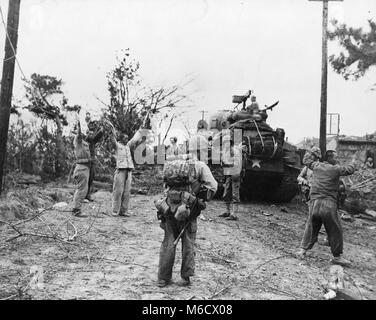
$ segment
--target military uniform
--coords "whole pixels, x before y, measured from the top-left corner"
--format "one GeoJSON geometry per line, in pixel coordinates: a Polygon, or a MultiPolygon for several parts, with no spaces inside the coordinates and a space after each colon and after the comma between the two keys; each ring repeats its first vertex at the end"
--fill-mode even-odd
{"type": "Polygon", "coordinates": [[[189,194],[194,194],[192,188],[193,184],[198,182],[202,186],[206,187],[209,195],[206,200],[210,201],[214,195],[217,189],[217,183],[212,174],[208,166],[203,162],[192,159],[187,161],[189,168],[189,180],[187,186],[176,187],[166,186],[165,194],[167,197],[166,203],[169,209],[163,214],[160,226],[164,231],[164,238],[160,250],[158,276],[158,282],[159,286],[164,286],[170,283],[172,277],[172,273],[175,257],[176,247],[173,243],[186,225],[186,227],[181,237],[182,243],[182,261],[181,270],[182,284],[185,285],[189,284],[189,277],[194,276],[195,264],[195,246],[197,227],[197,214],[188,224],[186,219],[181,221],[177,220],[175,214],[181,205],[180,198],[182,193],[189,194]]]}
{"type": "Polygon", "coordinates": [[[246,108],[247,112],[254,114],[259,112],[260,111],[259,106],[257,102],[253,102],[248,106],[246,108]]]}
{"type": "Polygon", "coordinates": [[[306,251],[312,248],[317,241],[319,232],[323,223],[327,232],[329,244],[334,258],[339,258],[343,251],[343,232],[341,222],[337,210],[337,200],[340,183],[340,176],[349,175],[355,172],[355,165],[352,163],[345,166],[335,165],[325,162],[313,161],[310,154],[308,153],[304,156],[303,163],[313,171],[312,180],[312,184],[310,193],[309,214],[305,230],[301,244],[301,248],[306,251]]]}
{"type": "Polygon", "coordinates": [[[241,181],[242,161],[242,150],[240,146],[236,146],[232,148],[233,152],[233,159],[234,161],[230,164],[226,163],[226,160],[223,164],[223,171],[225,179],[224,184],[224,188],[223,199],[226,205],[226,212],[220,215],[220,217],[225,217],[230,220],[237,220],[235,213],[238,212],[238,208],[240,201],[240,185],[241,181]]]}
{"type": "Polygon", "coordinates": [[[311,170],[306,166],[304,166],[299,175],[297,179],[298,182],[301,187],[301,191],[304,197],[306,202],[308,202],[310,198],[309,197],[310,190],[311,186],[312,178],[312,170],[311,170]]]}
{"type": "Polygon", "coordinates": [[[81,214],[81,209],[82,203],[86,196],[88,191],[88,184],[90,172],[90,155],[89,144],[83,140],[81,132],[79,132],[74,139],[74,148],[76,159],[76,164],[73,176],[76,186],[76,190],[73,199],[73,213],[77,215],[81,214]]]}
{"type": "Polygon", "coordinates": [[[92,192],[92,185],[94,180],[95,174],[96,155],[95,154],[95,146],[103,136],[104,132],[101,128],[95,132],[92,130],[88,130],[87,135],[86,141],[89,143],[90,157],[90,171],[88,183],[88,191],[86,196],[87,197],[85,198],[90,200],[90,195],[92,192]]]}

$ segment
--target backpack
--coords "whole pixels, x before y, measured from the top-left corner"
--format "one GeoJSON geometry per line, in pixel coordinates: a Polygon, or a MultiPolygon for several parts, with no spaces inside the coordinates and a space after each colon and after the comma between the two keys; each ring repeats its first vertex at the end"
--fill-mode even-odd
{"type": "Polygon", "coordinates": [[[179,159],[175,160],[169,161],[165,163],[163,171],[163,178],[166,185],[172,187],[180,187],[189,185],[190,169],[190,163],[186,160],[179,159]]]}

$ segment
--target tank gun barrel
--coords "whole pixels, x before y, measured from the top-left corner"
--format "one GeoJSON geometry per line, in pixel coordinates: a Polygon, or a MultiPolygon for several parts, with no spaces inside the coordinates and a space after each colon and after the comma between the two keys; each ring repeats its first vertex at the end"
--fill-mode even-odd
{"type": "Polygon", "coordinates": [[[262,111],[273,110],[273,108],[279,104],[279,101],[278,101],[273,104],[269,106],[265,105],[265,109],[261,110],[262,111]]]}

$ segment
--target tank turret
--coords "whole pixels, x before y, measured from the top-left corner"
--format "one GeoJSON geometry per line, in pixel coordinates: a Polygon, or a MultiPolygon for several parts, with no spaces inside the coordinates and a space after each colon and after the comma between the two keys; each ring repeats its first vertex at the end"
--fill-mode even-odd
{"type": "MultiPolygon", "coordinates": [[[[301,157],[296,147],[286,141],[285,136],[285,130],[281,128],[274,129],[267,124],[267,113],[277,106],[279,101],[261,110],[257,108],[253,109],[246,107],[246,102],[252,91],[250,90],[246,95],[240,96],[233,96],[232,102],[237,104],[233,110],[221,110],[211,116],[208,125],[208,130],[212,131],[212,136],[219,137],[224,129],[229,129],[231,133],[234,129],[241,129],[243,153],[243,170],[241,186],[241,194],[242,198],[246,198],[279,202],[290,201],[298,192],[298,185],[296,180],[302,166],[301,161],[301,157]],[[240,103],[243,106],[241,110],[237,110],[240,103]]],[[[223,181],[221,166],[218,162],[212,164],[209,156],[209,165],[220,185],[223,181]]],[[[223,189],[219,188],[218,197],[223,189]]]]}

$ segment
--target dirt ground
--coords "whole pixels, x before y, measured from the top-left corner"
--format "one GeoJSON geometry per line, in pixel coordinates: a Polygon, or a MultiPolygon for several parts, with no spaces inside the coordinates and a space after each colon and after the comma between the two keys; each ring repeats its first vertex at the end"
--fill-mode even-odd
{"type": "MultiPolygon", "coordinates": [[[[282,205],[273,205],[266,203],[246,203],[241,205],[238,221],[227,221],[217,216],[224,211],[224,202],[212,201],[199,220],[197,237],[196,274],[190,288],[182,288],[174,284],[164,288],[157,287],[156,282],[160,245],[163,238],[163,230],[159,227],[153,202],[159,195],[132,195],[130,217],[126,218],[110,216],[111,194],[106,191],[98,191],[94,196],[95,202],[84,204],[85,218],[71,217],[70,206],[44,211],[31,220],[11,220],[0,225],[0,299],[323,299],[329,275],[331,253],[329,248],[321,244],[325,235],[323,230],[318,243],[303,261],[294,257],[303,233],[307,211],[305,205],[297,201],[282,205]]],[[[345,241],[345,257],[352,261],[352,267],[344,269],[346,289],[355,299],[376,299],[376,222],[357,219],[353,222],[343,221],[345,241]]],[[[179,242],[173,277],[174,282],[180,279],[181,246],[179,242]]]]}

